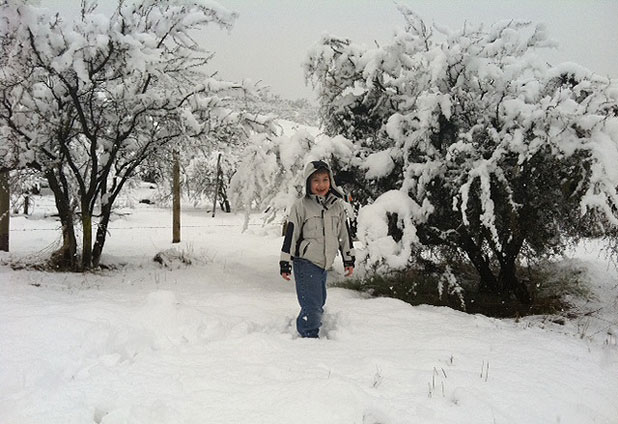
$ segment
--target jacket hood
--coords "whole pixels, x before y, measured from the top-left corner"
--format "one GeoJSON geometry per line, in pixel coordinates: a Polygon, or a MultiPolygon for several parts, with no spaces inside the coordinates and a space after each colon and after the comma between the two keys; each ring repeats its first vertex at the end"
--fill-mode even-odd
{"type": "Polygon", "coordinates": [[[327,162],[320,160],[308,162],[304,168],[305,188],[305,194],[308,196],[312,194],[310,186],[310,178],[312,174],[319,170],[325,170],[328,172],[330,181],[330,192],[334,194],[335,196],[340,198],[344,198],[344,193],[335,183],[332,171],[330,167],[327,162]]]}

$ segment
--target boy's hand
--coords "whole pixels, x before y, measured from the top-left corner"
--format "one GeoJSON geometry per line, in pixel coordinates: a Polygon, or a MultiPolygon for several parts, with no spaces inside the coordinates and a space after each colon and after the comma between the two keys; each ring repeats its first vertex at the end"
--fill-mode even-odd
{"type": "Polygon", "coordinates": [[[283,279],[288,280],[289,282],[292,269],[290,268],[292,268],[290,263],[286,261],[280,261],[280,273],[283,279]]]}
{"type": "Polygon", "coordinates": [[[345,267],[345,269],[344,276],[347,277],[351,276],[353,274],[354,268],[355,267],[345,267]]]}

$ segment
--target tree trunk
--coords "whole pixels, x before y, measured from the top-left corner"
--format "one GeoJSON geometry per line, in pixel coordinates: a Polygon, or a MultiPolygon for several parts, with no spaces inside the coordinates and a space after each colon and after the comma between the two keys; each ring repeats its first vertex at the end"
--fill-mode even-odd
{"type": "Polygon", "coordinates": [[[512,293],[519,301],[524,304],[530,304],[532,300],[527,287],[517,276],[515,262],[514,258],[508,258],[503,262],[501,262],[501,266],[498,278],[500,291],[501,296],[505,299],[509,298],[512,293]]]}
{"type": "Polygon", "coordinates": [[[97,230],[93,249],[92,258],[93,268],[99,267],[102,253],[106,239],[109,223],[110,222],[113,205],[117,197],[128,178],[128,175],[121,179],[118,185],[114,185],[112,192],[107,192],[107,186],[106,182],[102,191],[104,194],[101,199],[101,216],[97,230]]]}
{"type": "Polygon", "coordinates": [[[88,208],[89,202],[82,201],[82,218],[81,218],[83,234],[82,247],[82,269],[90,269],[92,266],[92,216],[88,208]]]}
{"type": "Polygon", "coordinates": [[[61,223],[62,227],[63,244],[61,248],[52,254],[51,261],[55,267],[66,270],[77,271],[77,241],[75,235],[73,220],[73,212],[70,205],[70,200],[67,193],[63,191],[56,176],[53,171],[48,171],[45,175],[51,189],[54,194],[54,199],[61,223]]]}
{"type": "Polygon", "coordinates": [[[179,158],[177,153],[174,154],[173,173],[173,238],[172,243],[179,243],[181,240],[181,231],[180,214],[181,210],[180,199],[181,195],[180,184],[180,165],[179,158]]]}
{"type": "Polygon", "coordinates": [[[93,268],[97,268],[100,264],[100,260],[105,242],[111,213],[111,203],[102,205],[101,211],[101,218],[97,229],[94,246],[92,254],[92,262],[93,268]]]}
{"type": "Polygon", "coordinates": [[[480,248],[472,239],[468,233],[463,229],[460,233],[461,246],[468,256],[473,265],[479,274],[480,280],[480,284],[479,291],[486,292],[497,293],[499,289],[497,280],[480,248]]]}
{"type": "Polygon", "coordinates": [[[505,243],[500,249],[494,246],[494,251],[500,263],[500,269],[498,279],[500,294],[503,299],[508,300],[513,293],[517,300],[524,304],[530,304],[532,300],[528,289],[524,283],[518,278],[516,273],[517,269],[516,263],[524,241],[524,237],[521,231],[517,230],[523,227],[515,222],[510,225],[513,230],[509,238],[509,242],[505,243]]]}
{"type": "Polygon", "coordinates": [[[9,175],[9,170],[0,171],[0,251],[9,251],[9,240],[10,218],[10,198],[9,175]]]}

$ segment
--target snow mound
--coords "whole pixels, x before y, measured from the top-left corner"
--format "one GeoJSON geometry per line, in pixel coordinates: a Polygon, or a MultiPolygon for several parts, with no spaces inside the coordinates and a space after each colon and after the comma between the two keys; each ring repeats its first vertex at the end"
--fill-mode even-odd
{"type": "Polygon", "coordinates": [[[163,267],[173,269],[179,268],[193,264],[196,260],[193,256],[192,252],[183,250],[179,250],[175,248],[171,248],[166,250],[159,252],[154,256],[153,260],[158,263],[163,267]]]}

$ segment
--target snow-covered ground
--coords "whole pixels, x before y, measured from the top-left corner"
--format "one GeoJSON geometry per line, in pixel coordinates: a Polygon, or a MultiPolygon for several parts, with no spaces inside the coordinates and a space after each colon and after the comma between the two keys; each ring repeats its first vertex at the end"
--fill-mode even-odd
{"type": "MultiPolygon", "coordinates": [[[[102,261],[117,269],[85,274],[48,273],[30,269],[12,270],[7,262],[28,262],[47,256],[58,244],[58,222],[45,215],[47,198],[39,198],[33,217],[12,217],[11,252],[0,257],[0,424],[65,424],[280,423],[393,424],[397,423],[548,424],[618,423],[617,273],[593,249],[578,249],[575,260],[588,271],[594,295],[588,306],[592,314],[560,324],[540,316],[517,320],[498,320],[431,306],[414,307],[393,299],[365,297],[353,291],[330,287],[322,338],[315,340],[297,338],[293,324],[298,309],[293,286],[278,276],[279,224],[263,227],[254,222],[244,234],[240,232],[243,216],[219,213],[214,219],[203,210],[184,210],[182,244],[171,245],[171,212],[141,203],[114,219],[102,261]],[[173,247],[193,263],[186,265],[166,254],[172,265],[166,268],[151,260],[155,254],[173,247]]],[[[341,279],[340,262],[330,278],[341,279]]]]}

